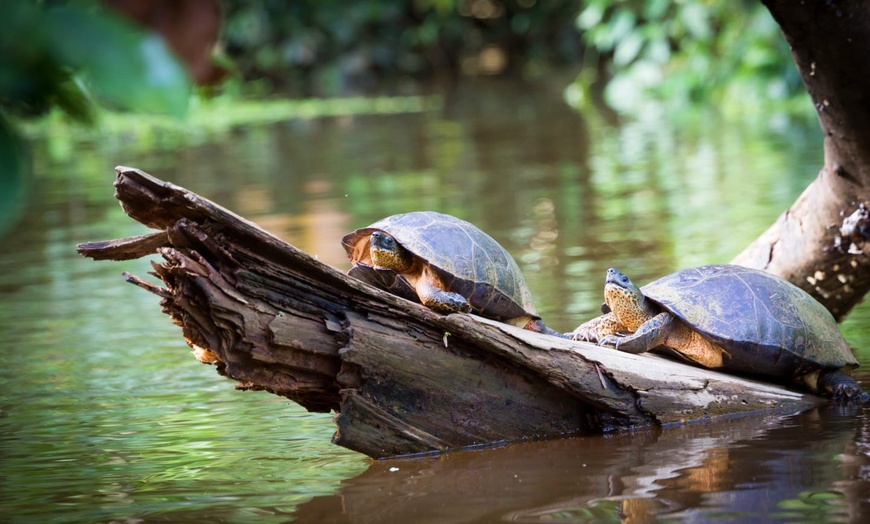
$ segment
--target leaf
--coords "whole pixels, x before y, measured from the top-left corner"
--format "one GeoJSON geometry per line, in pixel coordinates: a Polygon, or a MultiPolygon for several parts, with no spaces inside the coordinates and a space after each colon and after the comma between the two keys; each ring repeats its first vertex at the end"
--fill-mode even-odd
{"type": "Polygon", "coordinates": [[[72,79],[68,79],[54,85],[54,103],[65,112],[68,116],[77,121],[87,124],[93,124],[95,120],[94,111],[95,107],[92,102],[87,96],[87,90],[82,88],[72,79]]]}
{"type": "Polygon", "coordinates": [[[613,61],[614,65],[619,66],[624,66],[632,62],[638,55],[643,45],[644,41],[638,30],[628,34],[622,39],[618,43],[614,52],[613,61]]]}
{"type": "Polygon", "coordinates": [[[606,6],[599,3],[590,3],[578,16],[576,20],[576,25],[579,29],[588,30],[599,24],[603,19],[606,6]]]}
{"type": "Polygon", "coordinates": [[[670,46],[667,41],[666,37],[662,34],[650,38],[649,42],[647,45],[645,54],[647,58],[655,63],[666,64],[670,58],[671,54],[670,46]]]}
{"type": "Polygon", "coordinates": [[[60,63],[67,64],[82,72],[89,87],[101,100],[124,109],[149,112],[165,113],[178,117],[186,115],[191,83],[185,70],[171,53],[161,38],[140,28],[134,24],[105,11],[84,9],[71,5],[47,11],[44,26],[49,49],[60,63]]]}
{"type": "Polygon", "coordinates": [[[627,8],[618,8],[614,13],[608,24],[610,30],[614,45],[630,34],[635,29],[637,20],[635,13],[627,8]]]}
{"type": "Polygon", "coordinates": [[[643,16],[646,20],[653,21],[661,21],[665,18],[668,8],[671,4],[670,0],[650,0],[644,3],[643,16]]]}
{"type": "Polygon", "coordinates": [[[693,38],[704,41],[712,37],[712,31],[709,18],[711,16],[707,9],[704,5],[691,3],[685,4],[679,12],[679,18],[683,23],[689,35],[693,38]]]}

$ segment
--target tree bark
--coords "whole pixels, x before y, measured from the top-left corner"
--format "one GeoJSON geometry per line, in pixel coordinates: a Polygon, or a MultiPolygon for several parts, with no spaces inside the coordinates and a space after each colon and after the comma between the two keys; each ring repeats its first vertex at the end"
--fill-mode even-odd
{"type": "Polygon", "coordinates": [[[868,264],[870,229],[870,215],[867,208],[870,183],[870,44],[870,4],[861,0],[831,2],[818,0],[797,3],[786,0],[762,0],[780,26],[792,50],[793,57],[815,107],[824,136],[824,164],[818,176],[788,210],[758,239],[734,259],[734,263],[763,269],[789,280],[812,294],[840,320],[861,300],[870,288],[870,268],[868,264]]]}
{"type": "Polygon", "coordinates": [[[634,355],[539,334],[467,314],[444,315],[375,288],[322,263],[231,212],[187,190],[156,179],[137,169],[118,167],[115,192],[128,216],[160,231],[138,237],[79,245],[79,251],[90,258],[124,260],[160,253],[164,261],[152,265],[162,287],[127,274],[128,281],[162,297],[161,306],[177,325],[200,361],[216,365],[218,372],[241,383],[236,388],[266,390],[286,397],[314,412],[335,412],[335,443],[377,458],[530,438],[548,438],[652,425],[675,425],[722,416],[775,411],[793,412],[813,406],[819,399],[770,385],[693,367],[649,354],[634,355]]]}

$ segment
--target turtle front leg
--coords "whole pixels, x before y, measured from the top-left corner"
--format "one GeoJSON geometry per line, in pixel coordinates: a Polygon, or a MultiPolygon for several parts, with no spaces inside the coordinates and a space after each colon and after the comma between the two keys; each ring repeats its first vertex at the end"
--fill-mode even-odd
{"type": "Polygon", "coordinates": [[[614,334],[609,334],[599,339],[598,344],[604,346],[610,346],[621,351],[636,354],[643,353],[664,344],[667,340],[674,322],[674,318],[670,313],[662,312],[642,324],[635,333],[627,336],[618,336],[614,334]]]}
{"type": "Polygon", "coordinates": [[[614,335],[624,328],[613,313],[608,311],[608,313],[592,319],[580,325],[573,332],[565,334],[573,341],[599,342],[604,337],[608,335],[614,335]]]}
{"type": "Polygon", "coordinates": [[[454,292],[445,291],[437,287],[429,280],[421,278],[417,283],[416,290],[421,303],[430,308],[443,313],[464,312],[471,312],[471,307],[466,298],[459,294],[454,292]]]}
{"type": "Polygon", "coordinates": [[[677,353],[688,360],[708,368],[717,368],[722,367],[729,356],[721,347],[703,338],[701,334],[675,319],[670,313],[662,312],[640,326],[634,334],[623,337],[608,335],[598,345],[608,345],[625,352],[639,354],[663,346],[673,349],[677,353]]]}
{"type": "Polygon", "coordinates": [[[867,402],[870,398],[867,392],[863,391],[855,379],[840,370],[835,370],[831,371],[823,372],[818,376],[815,389],[810,383],[811,389],[829,396],[837,401],[846,402],[850,401],[867,402]]]}

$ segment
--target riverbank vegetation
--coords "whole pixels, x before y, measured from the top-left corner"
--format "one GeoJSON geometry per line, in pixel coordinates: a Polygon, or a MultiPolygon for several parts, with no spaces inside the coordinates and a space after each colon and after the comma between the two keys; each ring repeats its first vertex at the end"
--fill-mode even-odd
{"type": "Polygon", "coordinates": [[[31,137],[63,133],[58,126],[71,125],[80,132],[99,120],[102,133],[158,128],[198,133],[205,128],[318,116],[431,109],[439,104],[437,94],[460,77],[509,75],[533,82],[563,78],[565,100],[581,112],[597,107],[636,117],[653,110],[656,119],[676,113],[675,108],[706,106],[726,115],[764,113],[813,115],[785,43],[768,11],[758,2],[741,2],[718,5],[702,2],[567,0],[544,2],[533,0],[377,0],[349,5],[336,0],[285,2],[151,2],[82,0],[15,4],[0,24],[0,148],[1,224],[10,224],[25,199],[31,164],[22,126],[31,137]],[[133,118],[117,117],[119,111],[135,114],[133,118]],[[169,17],[175,25],[160,24],[169,17]]]}

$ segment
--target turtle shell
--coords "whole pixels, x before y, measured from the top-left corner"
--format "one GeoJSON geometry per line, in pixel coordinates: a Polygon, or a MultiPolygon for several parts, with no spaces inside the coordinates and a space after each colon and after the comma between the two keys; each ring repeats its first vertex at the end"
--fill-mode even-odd
{"type": "Polygon", "coordinates": [[[731,358],[726,357],[726,368],[783,377],[795,376],[820,368],[856,367],[857,363],[830,312],[807,293],[793,284],[764,271],[733,265],[711,265],[678,271],[640,288],[644,295],[726,350],[731,358]]]}
{"type": "Polygon", "coordinates": [[[349,273],[370,283],[404,297],[419,301],[409,284],[392,270],[376,269],[359,261],[361,256],[368,252],[371,233],[378,231],[387,232],[403,247],[421,259],[438,274],[448,291],[459,293],[467,299],[474,313],[498,320],[507,320],[525,315],[539,319],[529,291],[520,269],[510,254],[496,241],[471,223],[452,216],[430,211],[424,211],[390,216],[367,227],[355,230],[344,237],[342,243],[354,266],[349,273]]]}

